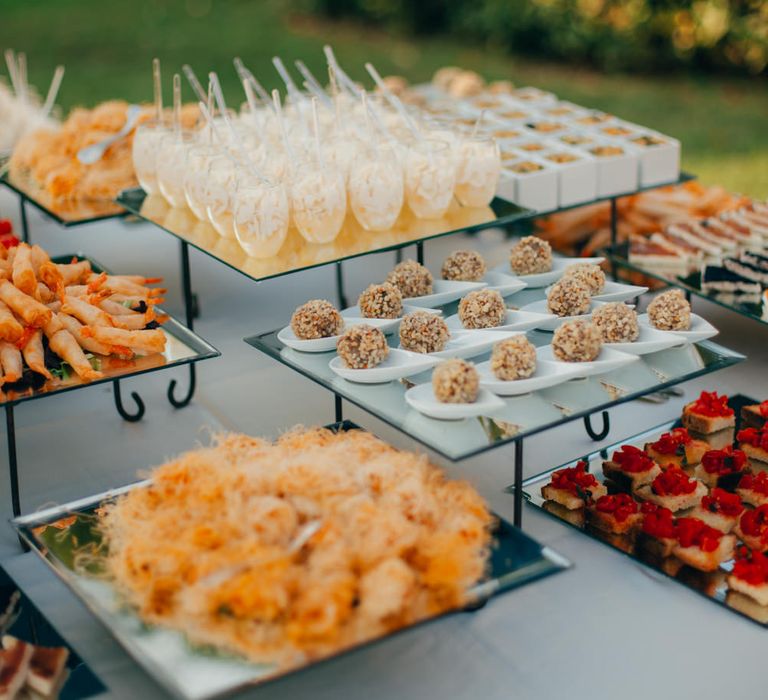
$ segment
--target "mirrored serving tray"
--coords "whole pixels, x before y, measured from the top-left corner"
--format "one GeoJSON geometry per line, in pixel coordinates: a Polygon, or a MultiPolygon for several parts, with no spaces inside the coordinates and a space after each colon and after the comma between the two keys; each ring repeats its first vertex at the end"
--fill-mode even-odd
{"type": "MultiPolygon", "coordinates": [[[[717,571],[706,573],[686,565],[674,556],[661,558],[648,551],[634,537],[604,532],[590,525],[584,510],[569,511],[552,501],[545,501],[541,495],[541,487],[550,482],[552,471],[575,465],[578,460],[573,460],[523,482],[523,495],[529,503],[561,521],[612,547],[663,576],[673,579],[699,594],[764,627],[768,627],[768,607],[761,606],[742,594],[728,589],[725,579],[733,564],[732,560],[724,563],[717,571]]],[[[645,432],[597,451],[589,453],[580,458],[588,462],[590,471],[602,482],[602,463],[613,451],[628,443],[641,448],[648,442],[654,441],[662,434],[682,424],[677,420],[654,427],[645,432]]],[[[734,395],[729,402],[739,418],[741,406],[759,403],[742,395],[734,395]]],[[[752,461],[752,468],[765,470],[768,466],[752,461]]],[[[508,490],[513,491],[512,485],[508,490]]]]}
{"type": "MultiPolygon", "coordinates": [[[[0,183],[17,193],[24,201],[29,203],[62,226],[69,227],[117,217],[125,216],[126,212],[124,208],[112,200],[85,200],[55,201],[46,193],[41,191],[29,182],[13,181],[8,173],[0,177],[0,183]]],[[[0,159],[0,172],[3,165],[2,159],[0,159]]]]}
{"type": "MultiPolygon", "coordinates": [[[[461,460],[493,448],[689,380],[741,362],[744,356],[710,341],[683,345],[643,356],[631,364],[605,374],[576,379],[528,394],[504,399],[505,407],[491,415],[457,421],[445,421],[427,417],[407,405],[403,394],[413,385],[430,381],[431,373],[427,372],[400,381],[371,385],[350,382],[336,375],[328,366],[335,352],[311,354],[290,349],[277,338],[278,330],[245,338],[245,342],[403,432],[448,459],[461,460]]],[[[531,330],[527,335],[535,346],[550,344],[553,334],[531,330]]],[[[541,294],[541,290],[524,290],[510,299],[516,305],[524,303],[541,294]]],[[[477,364],[490,358],[490,352],[471,358],[477,364]]],[[[389,337],[388,343],[394,347],[399,343],[396,335],[389,337]]],[[[446,307],[444,315],[449,315],[454,306],[446,307]]]]}
{"type": "Polygon", "coordinates": [[[768,324],[768,307],[764,307],[762,303],[747,303],[739,300],[738,296],[701,290],[701,275],[699,271],[695,271],[684,277],[679,277],[643,267],[629,261],[629,246],[627,242],[606,248],[601,252],[616,266],[635,273],[640,273],[650,278],[679,288],[689,293],[705,299],[743,316],[764,324],[768,324]]]}
{"type": "MultiPolygon", "coordinates": [[[[210,648],[202,649],[191,646],[179,632],[145,626],[134,612],[122,604],[113,586],[97,574],[101,567],[99,559],[104,556],[99,532],[94,526],[97,520],[95,513],[101,504],[132,489],[145,487],[145,481],[15,519],[13,525],[17,531],[112,634],[130,656],[171,693],[186,700],[202,700],[225,695],[307,669],[332,657],[287,670],[268,665],[257,665],[217,653],[210,648]],[[75,554],[89,552],[87,570],[74,566],[75,554]]],[[[499,520],[490,557],[490,569],[487,578],[472,588],[471,597],[475,599],[471,609],[479,607],[490,597],[569,567],[570,563],[559,554],[539,544],[504,520],[499,520]]],[[[336,656],[367,647],[403,631],[399,631],[340,652],[336,656]]],[[[345,422],[332,427],[345,430],[357,428],[351,423],[345,422]]],[[[426,625],[436,617],[413,626],[426,625]]]]}
{"type": "Polygon", "coordinates": [[[196,218],[188,208],[171,208],[164,198],[158,195],[149,196],[141,189],[124,190],[116,201],[128,211],[168,232],[254,280],[262,280],[376,252],[392,250],[426,240],[464,231],[475,231],[495,226],[502,226],[527,217],[532,212],[496,198],[488,208],[463,208],[454,201],[444,217],[432,220],[417,219],[405,208],[393,229],[383,232],[370,232],[363,229],[349,213],[339,236],[330,244],[311,244],[304,240],[295,228],[291,228],[285,241],[277,255],[266,259],[258,259],[247,255],[234,238],[222,238],[211,225],[196,218]]]}
{"type": "MultiPolygon", "coordinates": [[[[35,390],[29,389],[23,392],[6,391],[7,387],[0,388],[0,405],[20,403],[89,386],[93,386],[118,379],[147,373],[216,357],[221,354],[218,350],[170,316],[160,327],[166,337],[166,344],[164,352],[143,356],[137,356],[127,361],[116,357],[101,357],[100,368],[104,375],[102,378],[89,382],[82,381],[74,372],[67,379],[59,380],[55,385],[48,381],[41,389],[35,390]]],[[[94,271],[99,272],[104,269],[100,264],[82,255],[56,256],[52,261],[60,263],[70,262],[73,258],[90,260],[94,271]]]]}

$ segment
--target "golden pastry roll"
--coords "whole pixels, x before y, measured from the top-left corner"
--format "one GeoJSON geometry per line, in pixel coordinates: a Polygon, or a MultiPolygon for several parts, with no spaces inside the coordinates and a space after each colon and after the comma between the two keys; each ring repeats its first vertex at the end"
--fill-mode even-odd
{"type": "Polygon", "coordinates": [[[105,275],[103,272],[101,275],[91,275],[88,281],[90,290],[103,289],[115,293],[145,299],[156,296],[162,295],[166,290],[158,288],[149,288],[137,283],[126,277],[114,276],[105,275]]]}
{"type": "Polygon", "coordinates": [[[28,295],[35,296],[37,289],[37,278],[32,263],[30,246],[23,243],[18,246],[12,265],[12,279],[13,283],[19,290],[28,295]]]}
{"type": "Polygon", "coordinates": [[[73,284],[78,284],[84,281],[91,273],[91,265],[89,261],[85,260],[68,264],[57,264],[56,266],[62,277],[65,286],[73,284]]]}
{"type": "Polygon", "coordinates": [[[139,330],[128,330],[112,327],[97,326],[84,329],[84,333],[91,336],[99,342],[107,345],[120,346],[148,353],[158,353],[164,351],[166,340],[165,335],[161,329],[139,330]]]}
{"type": "Polygon", "coordinates": [[[49,337],[49,348],[54,352],[72,367],[79,377],[85,381],[91,381],[103,377],[101,372],[93,368],[77,341],[74,335],[67,330],[63,328],[49,337]]]}
{"type": "Polygon", "coordinates": [[[47,286],[43,282],[38,282],[35,297],[44,304],[52,303],[55,299],[55,295],[53,291],[47,286]]]}
{"type": "Polygon", "coordinates": [[[45,365],[45,360],[44,349],[42,341],[42,330],[36,329],[31,335],[22,349],[22,353],[25,361],[30,369],[44,376],[48,379],[52,379],[52,376],[45,365]]]}
{"type": "Polygon", "coordinates": [[[101,309],[88,303],[84,297],[73,296],[69,294],[65,294],[62,301],[62,311],[75,317],[84,324],[88,326],[105,326],[109,327],[113,325],[111,316],[101,309]]]}
{"type": "Polygon", "coordinates": [[[100,301],[98,305],[101,309],[113,316],[142,316],[144,315],[126,305],[115,301],[109,298],[107,298],[100,301]]]}
{"type": "Polygon", "coordinates": [[[0,341],[0,364],[2,364],[4,381],[9,382],[13,382],[17,381],[22,377],[23,369],[22,356],[20,351],[15,345],[5,341],[0,341]]]}
{"type": "MultiPolygon", "coordinates": [[[[12,276],[12,267],[10,263],[5,259],[0,259],[0,278],[10,280],[12,276]]],[[[0,247],[5,247],[0,244],[0,247]]]]}
{"type": "Polygon", "coordinates": [[[46,263],[50,263],[50,257],[44,249],[38,245],[32,245],[30,249],[30,255],[32,264],[36,274],[38,274],[41,266],[46,263]]]}
{"type": "Polygon", "coordinates": [[[6,304],[0,301],[0,339],[13,343],[18,342],[22,337],[24,332],[24,328],[18,321],[6,304]]]}
{"type": "Polygon", "coordinates": [[[81,347],[89,352],[107,356],[111,354],[111,347],[97,341],[93,338],[83,334],[84,326],[75,318],[62,312],[57,314],[57,318],[62,324],[75,338],[81,347]]]}
{"type": "Polygon", "coordinates": [[[36,328],[41,328],[50,320],[52,313],[45,305],[41,303],[17,289],[12,283],[6,280],[0,280],[0,301],[4,302],[17,316],[23,320],[26,325],[36,328]]]}
{"type": "Polygon", "coordinates": [[[64,282],[63,277],[57,266],[53,262],[47,261],[41,264],[37,270],[38,276],[41,282],[54,293],[58,293],[64,289],[64,282]]]}

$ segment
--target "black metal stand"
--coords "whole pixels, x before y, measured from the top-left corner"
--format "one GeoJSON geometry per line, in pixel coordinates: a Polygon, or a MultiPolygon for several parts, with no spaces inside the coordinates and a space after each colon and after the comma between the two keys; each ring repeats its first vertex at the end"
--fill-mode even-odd
{"type": "Polygon", "coordinates": [[[20,212],[22,241],[26,243],[30,241],[28,220],[27,215],[26,205],[26,201],[24,197],[20,196],[19,198],[20,202],[20,212]]]}
{"type": "Polygon", "coordinates": [[[586,431],[592,440],[596,441],[600,441],[606,438],[610,431],[610,418],[607,411],[602,411],[603,427],[598,433],[593,428],[591,422],[591,416],[584,416],[584,423],[586,431]]]}
{"type": "Polygon", "coordinates": [[[343,416],[342,397],[338,394],[334,394],[335,423],[341,423],[343,420],[343,416]]]}
{"type": "Polygon", "coordinates": [[[14,405],[9,403],[5,405],[8,452],[10,485],[13,517],[17,517],[21,515],[17,457],[16,444],[14,410],[14,405]]]}
{"type": "Polygon", "coordinates": [[[131,396],[136,404],[138,410],[134,413],[128,412],[123,405],[121,393],[120,380],[113,380],[113,392],[116,408],[121,417],[128,422],[137,422],[141,420],[145,413],[145,404],[137,392],[131,392],[131,396]]]}
{"type": "Polygon", "coordinates": [[[424,245],[423,241],[419,241],[416,245],[417,257],[417,263],[424,265],[424,245]]]}
{"type": "MultiPolygon", "coordinates": [[[[617,198],[614,197],[610,199],[610,227],[611,245],[612,249],[617,243],[618,239],[618,221],[617,198]]],[[[617,281],[617,271],[618,271],[616,263],[612,261],[611,264],[611,274],[613,279],[617,281]]]]}
{"type": "Polygon", "coordinates": [[[514,508],[513,523],[518,528],[522,526],[523,492],[523,439],[515,441],[514,474],[514,508]]]}
{"type": "Polygon", "coordinates": [[[395,263],[398,264],[403,261],[403,252],[402,248],[398,248],[395,252],[395,263]]]}
{"type": "Polygon", "coordinates": [[[335,262],[335,274],[337,294],[339,302],[340,308],[344,309],[348,306],[345,289],[343,274],[342,261],[335,262]]]}

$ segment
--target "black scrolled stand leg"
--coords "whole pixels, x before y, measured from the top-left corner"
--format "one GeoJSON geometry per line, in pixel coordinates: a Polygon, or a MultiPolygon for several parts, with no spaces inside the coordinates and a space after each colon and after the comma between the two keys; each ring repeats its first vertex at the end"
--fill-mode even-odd
{"type": "Polygon", "coordinates": [[[342,262],[340,261],[335,263],[336,286],[339,303],[341,308],[346,308],[348,304],[345,292],[345,289],[343,273],[342,262]]]}
{"type": "Polygon", "coordinates": [[[138,410],[134,413],[129,413],[123,405],[122,400],[121,389],[119,380],[113,380],[113,391],[116,408],[121,417],[128,422],[137,422],[141,420],[145,413],[145,404],[137,392],[131,392],[131,396],[136,404],[138,410]]]}
{"type": "Polygon", "coordinates": [[[523,470],[524,466],[523,455],[523,439],[515,441],[514,474],[514,513],[513,522],[516,527],[522,527],[523,491],[523,470]]]}
{"type": "Polygon", "coordinates": [[[9,473],[11,491],[12,509],[14,517],[18,517],[21,513],[19,484],[18,479],[18,471],[15,428],[14,412],[14,408],[13,404],[6,404],[5,408],[6,416],[7,440],[8,447],[9,473]]]}
{"type": "Polygon", "coordinates": [[[416,245],[417,255],[417,263],[424,265],[424,245],[423,241],[419,241],[416,245]]]}
{"type": "Polygon", "coordinates": [[[343,416],[342,397],[338,394],[334,394],[335,423],[341,423],[343,420],[343,416]]]}
{"type": "Polygon", "coordinates": [[[20,212],[22,241],[26,243],[30,241],[28,220],[27,216],[26,201],[25,197],[20,196],[20,212]]]}
{"type": "Polygon", "coordinates": [[[173,379],[168,386],[167,395],[168,400],[174,408],[182,408],[188,405],[191,401],[194,395],[196,388],[196,373],[195,364],[191,363],[189,366],[189,385],[187,393],[183,399],[179,400],[175,398],[174,394],[177,384],[177,380],[173,379]]]}
{"type": "Polygon", "coordinates": [[[602,411],[603,427],[598,433],[593,428],[591,422],[591,416],[589,415],[584,417],[584,423],[586,431],[592,440],[596,441],[600,441],[606,438],[610,431],[610,418],[607,411],[602,411]]]}

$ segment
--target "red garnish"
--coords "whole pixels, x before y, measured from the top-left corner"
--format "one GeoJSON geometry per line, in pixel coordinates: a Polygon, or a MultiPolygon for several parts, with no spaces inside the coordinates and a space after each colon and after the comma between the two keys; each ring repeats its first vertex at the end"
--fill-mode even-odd
{"type": "Polygon", "coordinates": [[[586,471],[588,464],[584,461],[579,461],[575,467],[567,468],[555,471],[552,475],[551,484],[553,488],[564,490],[580,497],[591,488],[600,485],[594,475],[586,471]]]}
{"type": "Polygon", "coordinates": [[[729,445],[721,450],[711,450],[704,454],[702,458],[702,465],[705,471],[710,474],[725,475],[742,471],[746,465],[747,459],[746,454],[742,451],[734,448],[729,445]]]}
{"type": "Polygon", "coordinates": [[[736,560],[733,567],[732,574],[737,578],[756,586],[768,583],[768,557],[760,552],[750,550],[744,546],[740,546],[737,551],[736,560]]]}
{"type": "Polygon", "coordinates": [[[624,472],[633,473],[639,473],[647,471],[656,466],[654,461],[642,450],[630,445],[625,445],[613,454],[612,461],[619,465],[624,472]]]}
{"type": "Polygon", "coordinates": [[[614,495],[605,495],[600,497],[595,504],[596,510],[605,513],[612,514],[616,521],[621,522],[626,521],[629,516],[637,513],[639,509],[637,502],[632,497],[625,493],[621,493],[614,495]]]}
{"type": "Polygon", "coordinates": [[[659,453],[667,455],[675,455],[682,454],[681,449],[693,440],[686,428],[678,428],[664,434],[655,442],[651,444],[652,448],[659,453]]]}
{"type": "Polygon", "coordinates": [[[762,545],[768,544],[768,504],[764,504],[752,510],[745,511],[740,520],[739,524],[742,532],[748,536],[760,538],[762,545]]]}
{"type": "Polygon", "coordinates": [[[729,417],[734,415],[734,411],[728,405],[728,397],[725,395],[720,396],[715,392],[702,392],[700,396],[696,401],[692,403],[689,409],[692,412],[709,417],[729,417]]]}
{"type": "Polygon", "coordinates": [[[641,511],[644,516],[642,526],[643,532],[653,537],[660,539],[674,539],[675,535],[674,527],[675,523],[674,516],[671,510],[649,502],[644,502],[641,507],[641,511]]]}
{"type": "Polygon", "coordinates": [[[755,475],[747,473],[742,476],[740,480],[737,488],[756,492],[763,496],[768,497],[768,473],[764,472],[759,472],[755,475]]]}
{"type": "Polygon", "coordinates": [[[706,552],[713,552],[718,548],[720,540],[725,533],[709,526],[698,518],[684,517],[677,520],[675,528],[676,537],[682,547],[690,547],[695,546],[706,552]]]}
{"type": "Polygon", "coordinates": [[[754,428],[747,428],[737,432],[737,441],[741,443],[746,443],[756,448],[768,450],[768,429],[764,428],[761,431],[754,428]]]}
{"type": "Polygon", "coordinates": [[[768,419],[768,400],[761,402],[758,409],[762,417],[768,419]]]}
{"type": "Polygon", "coordinates": [[[656,495],[663,496],[676,496],[693,493],[696,489],[697,485],[697,481],[688,477],[688,475],[680,468],[676,466],[672,466],[657,476],[652,483],[652,490],[656,495]]]}
{"type": "Polygon", "coordinates": [[[713,513],[718,513],[730,517],[735,517],[740,515],[745,509],[740,498],[737,494],[730,493],[720,488],[714,488],[709,495],[703,497],[701,503],[701,508],[713,513]]]}
{"type": "Polygon", "coordinates": [[[8,219],[0,219],[0,236],[4,235],[8,235],[12,233],[12,222],[8,219]]]}

